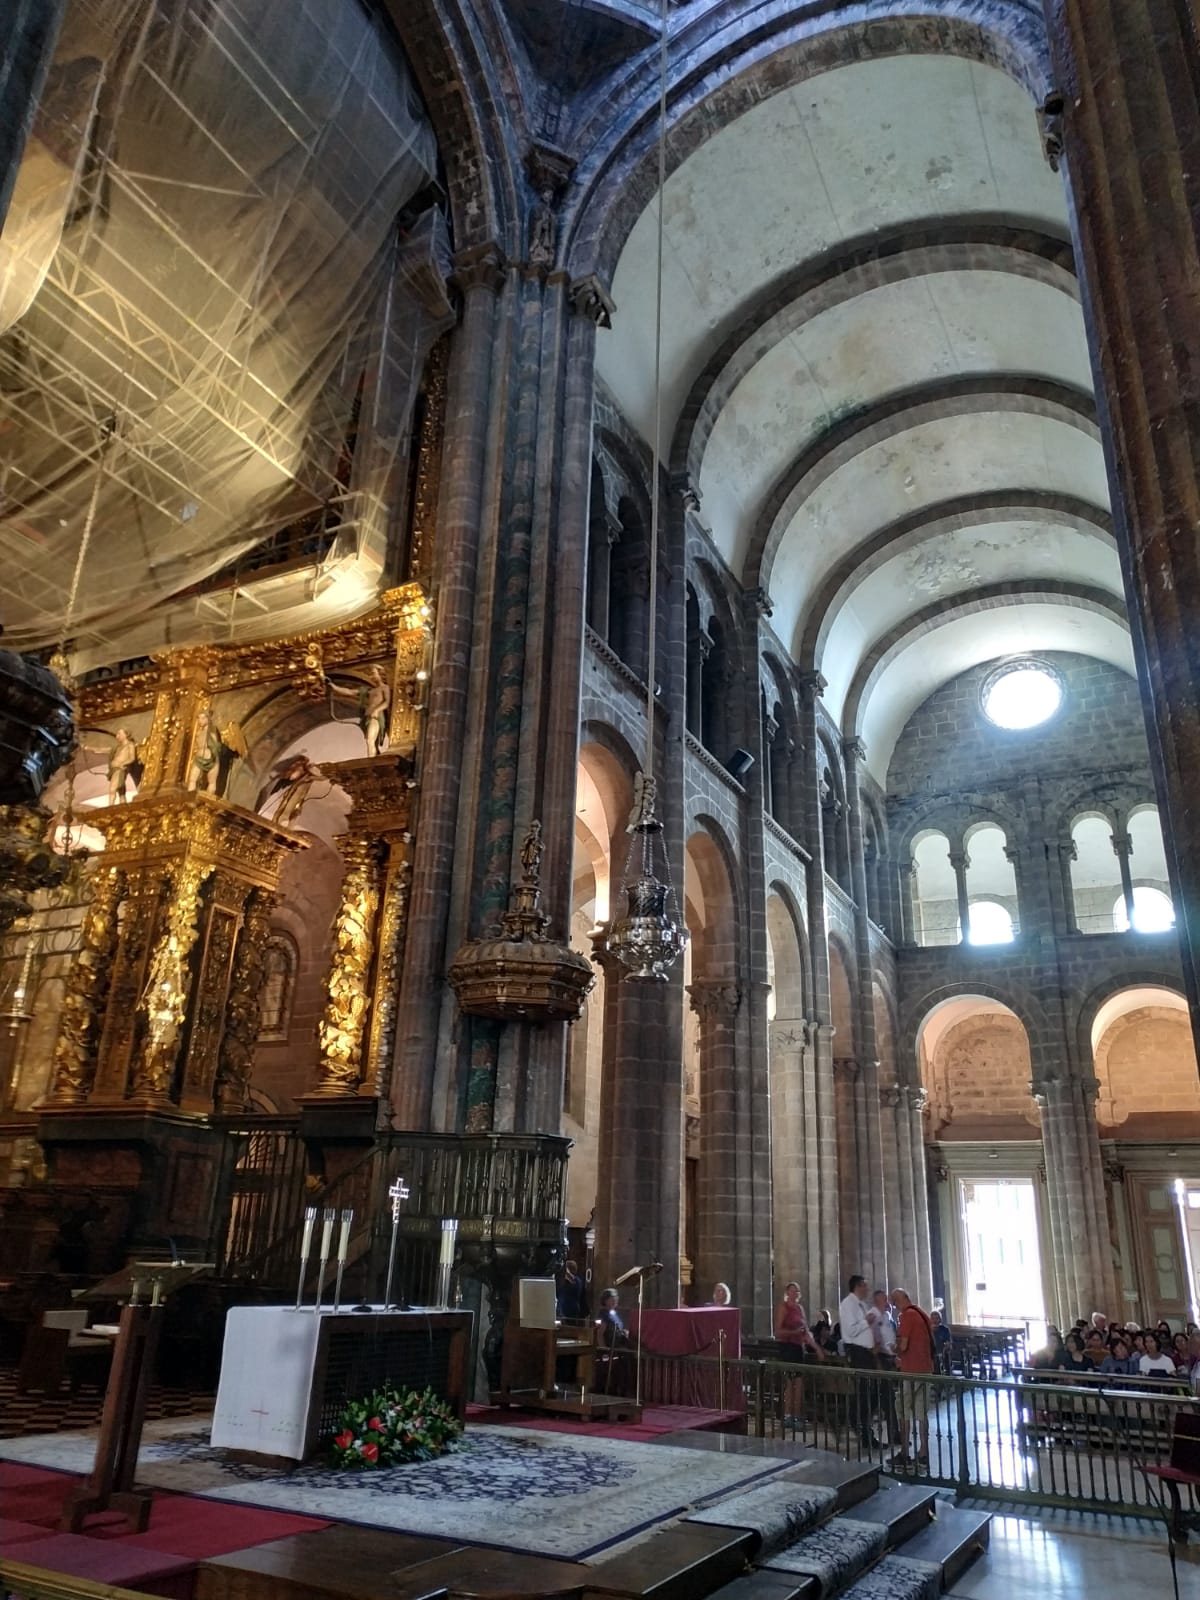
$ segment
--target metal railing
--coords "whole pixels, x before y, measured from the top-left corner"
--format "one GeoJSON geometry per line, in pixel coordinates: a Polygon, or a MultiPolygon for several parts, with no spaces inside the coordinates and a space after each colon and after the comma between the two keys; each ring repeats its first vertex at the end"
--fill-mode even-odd
{"type": "MultiPolygon", "coordinates": [[[[778,1361],[653,1355],[642,1352],[642,1397],[646,1404],[700,1406],[745,1414],[747,1432],[758,1437],[787,1439],[878,1465],[916,1482],[955,1490],[959,1497],[1084,1509],[1139,1517],[1159,1509],[1157,1486],[1141,1469],[1168,1456],[1173,1419],[1179,1412],[1200,1410],[1200,1400],[1182,1381],[1022,1372],[1009,1376],[909,1375],[890,1370],[859,1370],[834,1361],[793,1364],[778,1361]]],[[[630,1354],[614,1374],[613,1389],[631,1394],[635,1364],[630,1354]]],[[[1193,1491],[1192,1511],[1200,1511],[1193,1491]]]]}

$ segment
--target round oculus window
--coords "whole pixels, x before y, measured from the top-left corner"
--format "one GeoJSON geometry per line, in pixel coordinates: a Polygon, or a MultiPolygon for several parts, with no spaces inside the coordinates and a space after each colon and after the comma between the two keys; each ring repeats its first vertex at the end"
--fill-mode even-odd
{"type": "Polygon", "coordinates": [[[1021,661],[1008,664],[992,673],[985,682],[981,696],[983,712],[992,723],[1005,730],[1021,730],[1035,727],[1049,720],[1061,706],[1063,691],[1061,681],[1055,672],[1035,661],[1021,661]]]}

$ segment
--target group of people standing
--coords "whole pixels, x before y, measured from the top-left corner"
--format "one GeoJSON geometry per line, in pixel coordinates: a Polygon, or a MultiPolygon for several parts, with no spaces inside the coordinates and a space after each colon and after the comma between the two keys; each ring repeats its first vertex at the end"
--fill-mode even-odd
{"type": "Polygon", "coordinates": [[[913,1459],[909,1452],[915,1442],[917,1463],[928,1460],[929,1384],[922,1379],[948,1366],[951,1335],[937,1310],[927,1314],[903,1288],[871,1291],[864,1276],[851,1275],[835,1324],[826,1310],[810,1327],[796,1282],[788,1282],[775,1314],[775,1341],[785,1359],[825,1360],[841,1354],[854,1370],[875,1373],[889,1369],[912,1375],[914,1382],[895,1384],[864,1380],[855,1385],[850,1420],[865,1445],[872,1447],[871,1427],[874,1416],[881,1411],[888,1425],[890,1439],[900,1443],[893,1460],[898,1465],[913,1459]]]}

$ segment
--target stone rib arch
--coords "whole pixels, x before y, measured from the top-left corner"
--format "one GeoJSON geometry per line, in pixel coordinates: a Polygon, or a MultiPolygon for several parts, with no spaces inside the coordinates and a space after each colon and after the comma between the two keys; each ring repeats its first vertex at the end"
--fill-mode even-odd
{"type": "Polygon", "coordinates": [[[797,659],[802,670],[819,669],[829,635],[839,612],[866,578],[891,560],[949,532],[1029,518],[1083,532],[1108,549],[1116,549],[1111,512],[1075,497],[1046,491],[1013,488],[980,495],[964,495],[917,510],[882,527],[836,567],[812,600],[797,659]]]}
{"type": "Polygon", "coordinates": [[[743,580],[748,587],[760,587],[770,592],[773,567],[782,542],[805,501],[828,477],[865,450],[928,423],[966,415],[1011,413],[1033,415],[1065,423],[1097,441],[1099,437],[1093,396],[1058,382],[1015,374],[962,375],[895,394],[841,421],[811,443],[779,480],[759,512],[745,563],[743,580]]]}
{"type": "MultiPolygon", "coordinates": [[[[917,8],[897,3],[885,19],[875,3],[856,5],[857,15],[768,18],[743,39],[730,38],[726,20],[702,15],[688,21],[674,35],[674,58],[668,75],[668,178],[717,129],[752,109],[766,97],[843,67],[906,55],[933,54],[956,57],[998,69],[1028,92],[1032,108],[1051,90],[1042,17],[1017,3],[999,15],[995,28],[980,22],[976,0],[928,0],[917,8]],[[718,62],[721,76],[715,89],[709,87],[718,62]]],[[[658,52],[646,57],[622,83],[619,103],[604,101],[580,131],[579,146],[589,152],[577,169],[575,193],[564,216],[565,260],[573,278],[593,273],[608,282],[634,223],[651,202],[657,184],[658,52]]]]}

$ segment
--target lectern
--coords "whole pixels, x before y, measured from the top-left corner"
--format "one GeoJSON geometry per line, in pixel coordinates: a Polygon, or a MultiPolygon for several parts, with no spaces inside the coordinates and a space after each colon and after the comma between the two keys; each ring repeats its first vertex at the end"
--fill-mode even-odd
{"type": "Polygon", "coordinates": [[[212,1264],[134,1262],[122,1272],[87,1291],[88,1299],[128,1299],[122,1310],[104,1406],[94,1465],[89,1478],[66,1498],[61,1527],[76,1534],[89,1515],[112,1508],[128,1516],[136,1533],[144,1532],[150,1517],[151,1495],[134,1488],[147,1397],[167,1297],[188,1282],[212,1270],[212,1264]]]}

